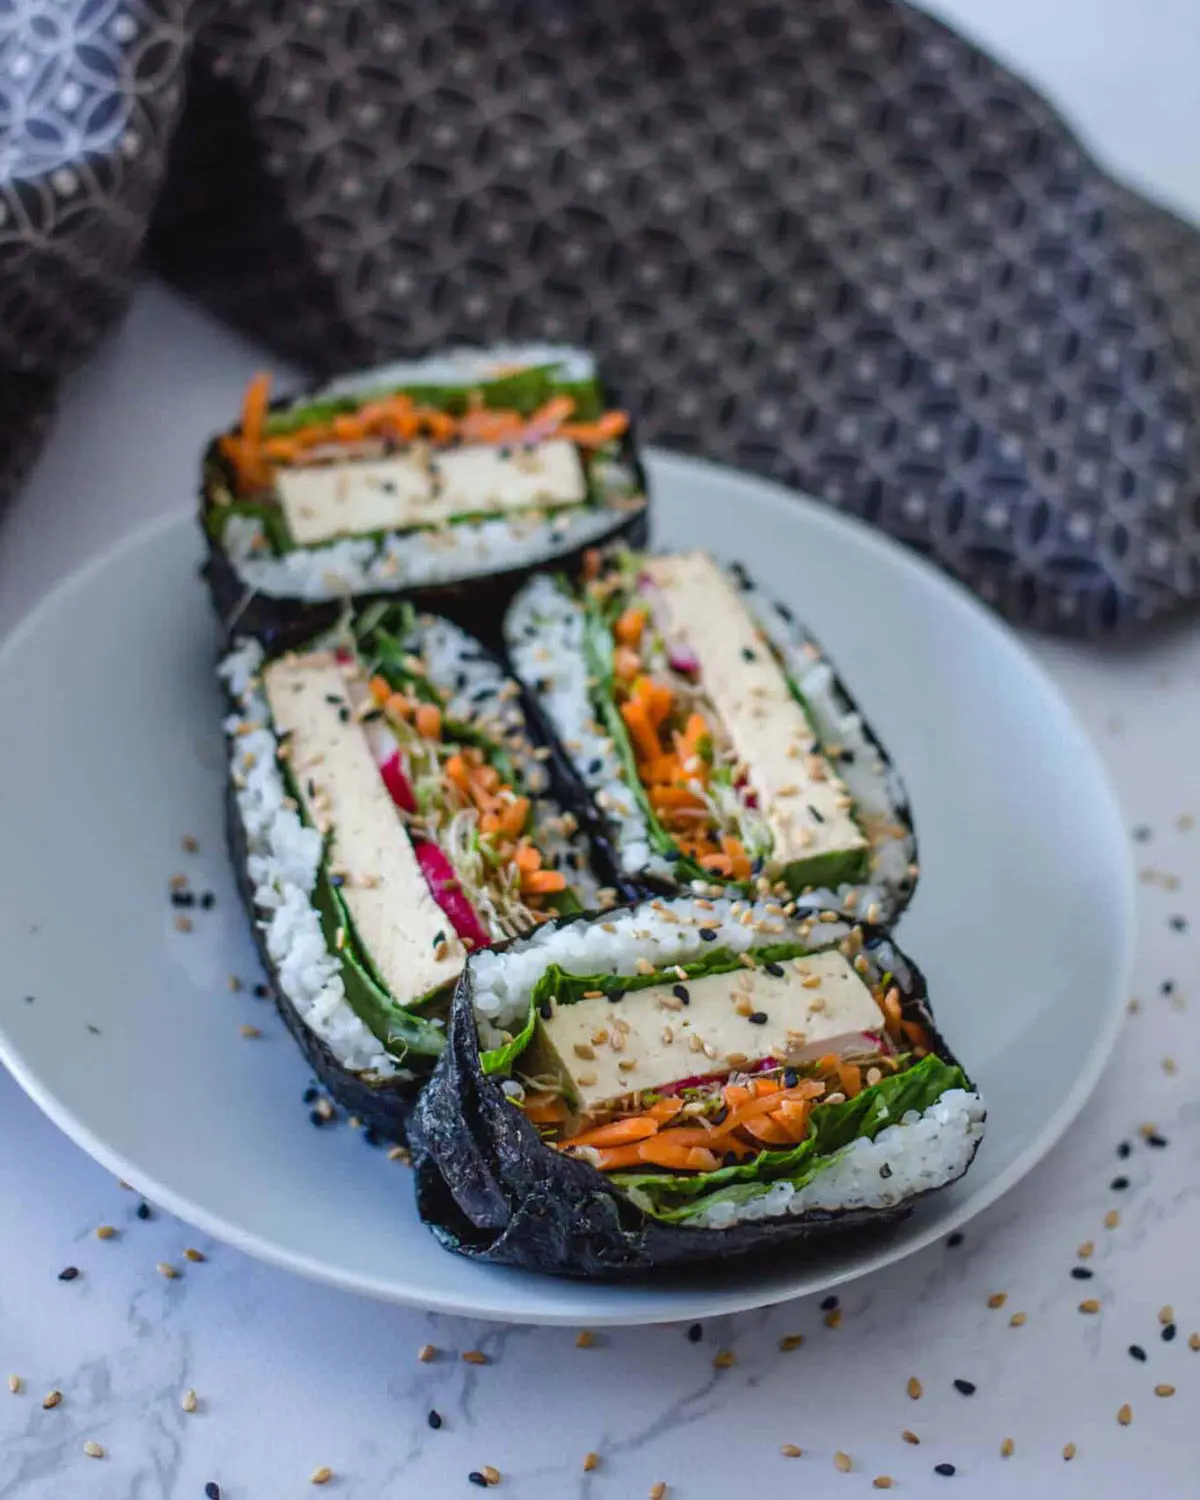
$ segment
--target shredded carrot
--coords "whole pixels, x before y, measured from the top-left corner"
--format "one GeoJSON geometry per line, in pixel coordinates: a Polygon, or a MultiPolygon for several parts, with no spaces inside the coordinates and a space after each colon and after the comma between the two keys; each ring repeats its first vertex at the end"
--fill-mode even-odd
{"type": "Polygon", "coordinates": [[[639,758],[649,758],[659,754],[659,745],[657,735],[649,721],[644,707],[639,701],[628,700],[620,706],[620,712],[633,740],[639,758]]]}
{"type": "Polygon", "coordinates": [[[903,1020],[900,1001],[900,993],[898,987],[892,986],[879,1002],[884,1015],[889,1033],[894,1035],[900,1032],[903,1020]]]}
{"type": "Polygon", "coordinates": [[[841,1089],[846,1094],[847,1098],[854,1098],[861,1092],[862,1088],[861,1074],[859,1068],[849,1062],[838,1062],[837,1073],[841,1089]]]}
{"type": "Polygon", "coordinates": [[[624,1118],[592,1129],[571,1138],[570,1146],[592,1146],[601,1148],[647,1140],[658,1132],[659,1126],[656,1120],[645,1115],[624,1118]]]}
{"type": "Polygon", "coordinates": [[[634,649],[639,645],[648,617],[646,609],[631,606],[625,610],[615,623],[614,634],[619,644],[634,649]]]}
{"type": "Polygon", "coordinates": [[[645,1112],[649,1117],[661,1123],[678,1115],[682,1108],[682,1101],[676,1098],[667,1097],[658,1100],[645,1112]]]}
{"type": "Polygon", "coordinates": [[[417,708],[415,714],[415,723],[417,731],[424,739],[438,739],[441,733],[442,717],[440,709],[435,705],[427,703],[421,703],[417,708]]]}
{"type": "Polygon", "coordinates": [[[536,1096],[527,1098],[523,1107],[526,1115],[532,1122],[539,1125],[561,1123],[568,1118],[568,1110],[562,1098],[557,1096],[536,1096]]]}
{"type": "Polygon", "coordinates": [[[499,814],[501,831],[515,838],[521,834],[525,827],[531,808],[530,800],[523,797],[517,797],[499,814]]]}
{"type": "Polygon", "coordinates": [[[631,681],[641,669],[642,664],[640,658],[636,652],[627,647],[618,645],[614,651],[614,673],[619,681],[631,681]]]}
{"type": "Polygon", "coordinates": [[[596,1165],[600,1171],[616,1171],[641,1165],[640,1147],[642,1143],[633,1143],[622,1146],[599,1149],[596,1165]]]}
{"type": "Polygon", "coordinates": [[[521,892],[532,895],[554,894],[562,891],[566,888],[566,877],[561,871],[537,870],[521,875],[521,892]]]}
{"type": "Polygon", "coordinates": [[[629,428],[628,414],[620,411],[610,411],[595,421],[586,423],[564,423],[558,430],[558,436],[568,439],[584,447],[598,447],[621,436],[629,428]]]}
{"type": "Polygon", "coordinates": [[[374,675],[369,679],[368,688],[375,703],[381,706],[386,703],[392,692],[390,685],[385,678],[379,675],[374,675]]]}
{"type": "Polygon", "coordinates": [[[515,863],[523,875],[532,873],[540,869],[542,862],[542,857],[539,851],[527,841],[522,841],[518,846],[514,856],[515,863]]]}
{"type": "Polygon", "coordinates": [[[638,1151],[639,1157],[643,1162],[664,1167],[688,1170],[691,1152],[700,1148],[715,1166],[720,1160],[704,1148],[688,1147],[672,1141],[673,1131],[666,1131],[641,1142],[638,1151]]]}

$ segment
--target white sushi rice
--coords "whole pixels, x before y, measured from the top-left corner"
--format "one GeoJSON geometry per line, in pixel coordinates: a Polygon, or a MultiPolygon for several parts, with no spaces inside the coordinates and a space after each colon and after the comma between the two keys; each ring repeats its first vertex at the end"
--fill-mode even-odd
{"type": "MultiPolygon", "coordinates": [[[[646,958],[657,970],[693,959],[713,945],[739,953],[785,941],[809,941],[820,947],[840,943],[851,929],[845,922],[821,923],[817,929],[788,923],[776,907],[725,899],[702,902],[686,897],[614,912],[609,919],[546,927],[502,952],[484,951],[468,960],[480,1047],[495,1048],[526,1022],[532,988],[551,962],[576,975],[632,974],[639,958],[646,958]],[[715,938],[702,939],[700,929],[715,933],[715,938]]],[[[831,1158],[811,1181],[800,1188],[785,1180],[747,1186],[744,1197],[719,1199],[679,1224],[683,1229],[722,1229],[740,1223],[823,1209],[886,1208],[952,1181],[965,1171],[984,1132],[985,1108],[978,1093],[953,1088],[921,1113],[910,1111],[869,1140],[860,1138],[831,1158]]],[[[889,944],[874,953],[874,960],[906,979],[908,971],[889,944]]],[[[508,1083],[505,1092],[520,1093],[518,1086],[508,1083]]]]}
{"type": "Polygon", "coordinates": [[[588,667],[584,651],[584,612],[577,602],[550,576],[538,575],[519,593],[505,622],[506,641],[516,674],[533,689],[589,792],[612,825],[621,871],[627,875],[645,874],[670,879],[673,870],[669,862],[650,847],[648,824],[639,803],[623,778],[621,764],[610,737],[594,716],[588,682],[588,667]]]}
{"type": "Polygon", "coordinates": [[[269,708],[257,677],[265,654],[257,642],[241,642],[223,661],[219,670],[241,710],[226,721],[239,812],[246,834],[249,875],[269,954],[277,968],[279,988],[305,1024],[327,1044],[339,1064],[350,1071],[384,1078],[413,1076],[397,1066],[347,1001],[338,958],[329,953],[312,895],[322,855],[322,838],[316,830],[305,826],[295,810],[284,805],[288,792],[276,758],[277,740],[269,728],[269,708]],[[242,734],[239,729],[248,722],[260,726],[242,734]]]}
{"type": "MultiPolygon", "coordinates": [[[[538,575],[517,595],[505,623],[506,639],[517,676],[537,689],[539,699],[589,791],[613,825],[621,871],[628,876],[672,877],[670,862],[652,850],[645,815],[623,778],[621,764],[610,739],[594,718],[583,650],[584,611],[579,603],[552,578],[538,575]]],[[[841,908],[852,890],[857,890],[856,912],[862,916],[878,906],[877,920],[887,922],[896,906],[895,891],[912,873],[916,842],[907,821],[896,814],[907,802],[902,782],[870,737],[860,714],[846,703],[832,668],[815,643],[752,586],[746,589],[737,578],[733,579],[760,627],[781,653],[816,722],[820,742],[852,753],[852,761],[839,760],[837,768],[872,839],[871,878],[862,884],[816,889],[802,900],[812,909],[841,908]]]]}
{"type": "Polygon", "coordinates": [[[386,534],[382,539],[349,536],[319,547],[298,547],[279,555],[272,553],[260,522],[250,516],[228,516],[222,531],[222,546],[246,590],[270,597],[322,602],[357,594],[402,591],[413,587],[451,584],[477,577],[538,565],[552,566],[578,549],[598,543],[610,534],[621,512],[606,504],[565,511],[552,519],[529,516],[458,523],[438,530],[386,534]]]}

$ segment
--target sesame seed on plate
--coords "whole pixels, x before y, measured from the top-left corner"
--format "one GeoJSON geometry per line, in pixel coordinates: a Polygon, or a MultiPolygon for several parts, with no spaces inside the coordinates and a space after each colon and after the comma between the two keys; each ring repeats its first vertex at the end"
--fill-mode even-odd
{"type": "Polygon", "coordinates": [[[262,1034],[259,1028],[250,1024],[242,1024],[239,1028],[240,1035],[244,1038],[251,1039],[260,1037],[262,1034]]]}
{"type": "Polygon", "coordinates": [[[970,1396],[976,1393],[976,1385],[971,1381],[964,1379],[958,1378],[953,1381],[954,1388],[961,1394],[965,1396],[970,1396]]]}
{"type": "Polygon", "coordinates": [[[461,1361],[474,1365],[485,1365],[490,1363],[489,1355],[480,1350],[474,1349],[463,1352],[461,1356],[461,1361]]]}
{"type": "Polygon", "coordinates": [[[1009,1318],[1009,1327],[1023,1327],[1027,1320],[1027,1313],[1020,1311],[1015,1313],[1009,1318]]]}
{"type": "Polygon", "coordinates": [[[583,1349],[592,1347],[595,1343],[595,1335],[590,1329],[583,1329],[577,1334],[575,1342],[577,1347],[583,1349]]]}
{"type": "Polygon", "coordinates": [[[198,1402],[198,1397],[195,1389],[189,1388],[184,1393],[181,1399],[181,1409],[186,1413],[193,1413],[197,1410],[198,1402]]]}
{"type": "Polygon", "coordinates": [[[501,1479],[500,1471],[491,1465],[483,1465],[480,1471],[489,1485],[495,1485],[500,1483],[501,1479]]]}
{"type": "Polygon", "coordinates": [[[77,1267],[73,1266],[67,1266],[57,1274],[57,1279],[61,1282],[69,1282],[73,1281],[79,1277],[80,1273],[77,1267]]]}
{"type": "Polygon", "coordinates": [[[22,1391],[23,1383],[21,1377],[15,1374],[9,1374],[7,1383],[9,1391],[14,1394],[18,1394],[22,1391]]]}
{"type": "Polygon", "coordinates": [[[1086,1299],[1078,1304],[1078,1311],[1084,1314],[1096,1314],[1100,1312],[1101,1305],[1098,1299],[1086,1299]]]}
{"type": "Polygon", "coordinates": [[[1091,1257],[1094,1251],[1094,1241],[1088,1240],[1081,1244],[1077,1249],[1077,1256],[1082,1259],[1087,1259],[1091,1257]]]}
{"type": "Polygon", "coordinates": [[[137,1207],[135,1211],[136,1217],[143,1222],[152,1218],[152,1211],[148,1203],[142,1201],[137,1207]]]}
{"type": "Polygon", "coordinates": [[[1128,1352],[1133,1358],[1139,1362],[1145,1362],[1147,1358],[1145,1350],[1139,1345],[1133,1344],[1128,1347],[1128,1352]]]}
{"type": "Polygon", "coordinates": [[[1077,1449],[1074,1442],[1068,1442],[1064,1447],[1062,1451],[1062,1456],[1065,1461],[1073,1460],[1077,1453],[1077,1449]]]}
{"type": "Polygon", "coordinates": [[[839,1307],[831,1310],[824,1315],[823,1322],[824,1326],[831,1329],[835,1329],[841,1326],[843,1318],[843,1312],[839,1307]]]}
{"type": "Polygon", "coordinates": [[[934,1466],[934,1472],[939,1475],[945,1477],[952,1477],[957,1473],[954,1463],[944,1462],[934,1466]]]}
{"type": "Polygon", "coordinates": [[[95,1231],[96,1237],[101,1240],[108,1240],[114,1238],[117,1232],[113,1226],[105,1224],[97,1227],[95,1231]]]}
{"type": "Polygon", "coordinates": [[[63,1398],[61,1391],[55,1389],[48,1392],[44,1397],[42,1403],[43,1409],[48,1410],[55,1408],[61,1403],[63,1398]]]}
{"type": "Polygon", "coordinates": [[[1073,1279],[1080,1280],[1093,1279],[1094,1273],[1090,1268],[1083,1266],[1076,1266],[1071,1269],[1071,1275],[1073,1279]]]}
{"type": "Polygon", "coordinates": [[[333,1472],[329,1466],[323,1465],[313,1471],[310,1477],[310,1483],[314,1485],[323,1485],[328,1483],[333,1477],[333,1472]]]}
{"type": "Polygon", "coordinates": [[[667,1484],[663,1481],[657,1481],[651,1487],[648,1493],[650,1500],[663,1500],[667,1493],[667,1484]]]}
{"type": "Polygon", "coordinates": [[[736,1362],[737,1357],[735,1352],[731,1350],[722,1350],[715,1355],[713,1361],[713,1366],[718,1369],[727,1369],[733,1366],[736,1362]]]}
{"type": "Polygon", "coordinates": [[[208,1481],[205,1486],[204,1493],[207,1500],[221,1500],[221,1493],[219,1485],[214,1481],[208,1481]]]}
{"type": "Polygon", "coordinates": [[[894,1482],[890,1476],[884,1475],[879,1475],[872,1482],[874,1488],[882,1490],[886,1490],[893,1487],[894,1482]]]}
{"type": "Polygon", "coordinates": [[[1000,1453],[1002,1458],[1007,1458],[1013,1455],[1015,1447],[1013,1439],[1007,1436],[1002,1442],[1000,1448],[1000,1453]]]}
{"type": "Polygon", "coordinates": [[[1127,1426],[1131,1424],[1132,1420],[1132,1409],[1129,1403],[1125,1403],[1118,1409],[1117,1416],[1117,1420],[1120,1425],[1127,1426]]]}
{"type": "Polygon", "coordinates": [[[917,1377],[911,1375],[906,1384],[906,1391],[910,1399],[915,1400],[920,1399],[923,1393],[923,1388],[921,1383],[917,1377]]]}
{"type": "Polygon", "coordinates": [[[1195,1352],[1200,1352],[1200,1332],[1194,1332],[1189,1335],[1188,1343],[1189,1349],[1195,1352]]]}
{"type": "Polygon", "coordinates": [[[199,844],[196,838],[190,835],[182,837],[181,844],[183,851],[190,854],[194,854],[199,852],[199,844]]]}
{"type": "Polygon", "coordinates": [[[189,1247],[184,1250],[184,1255],[187,1260],[197,1263],[201,1263],[206,1260],[206,1256],[200,1251],[194,1248],[189,1247]]]}
{"type": "Polygon", "coordinates": [[[697,1343],[701,1341],[703,1336],[703,1329],[701,1323],[694,1323],[688,1327],[686,1337],[690,1342],[697,1343]]]}
{"type": "Polygon", "coordinates": [[[987,1300],[987,1307],[995,1309],[1002,1308],[1007,1300],[1007,1294],[1002,1292],[990,1294],[987,1300]]]}
{"type": "Polygon", "coordinates": [[[1169,1304],[1161,1307],[1158,1312],[1158,1320],[1161,1325],[1165,1325],[1175,1322],[1174,1308],[1169,1304]]]}
{"type": "Polygon", "coordinates": [[[1112,1209],[1105,1214],[1104,1219],[1104,1226],[1108,1229],[1114,1229],[1118,1227],[1120,1223],[1120,1210],[1112,1209]]]}
{"type": "Polygon", "coordinates": [[[599,1465],[600,1459],[599,1455],[593,1451],[588,1451],[584,1457],[582,1467],[585,1472],[591,1472],[599,1465]]]}
{"type": "Polygon", "coordinates": [[[783,1456],[791,1458],[798,1458],[802,1456],[803,1450],[798,1445],[791,1443],[783,1443],[781,1447],[780,1451],[783,1456]]]}
{"type": "Polygon", "coordinates": [[[180,1274],[177,1268],[165,1262],[159,1262],[156,1266],[157,1271],[166,1279],[177,1279],[180,1274]]]}
{"type": "Polygon", "coordinates": [[[83,1450],[86,1456],[95,1459],[101,1459],[105,1457],[105,1450],[103,1446],[93,1440],[87,1440],[83,1446],[83,1450]]]}
{"type": "Polygon", "coordinates": [[[1174,1322],[1163,1326],[1161,1330],[1161,1339],[1166,1342],[1170,1342],[1175,1339],[1177,1332],[1177,1326],[1174,1322]]]}
{"type": "Polygon", "coordinates": [[[1154,1393],[1157,1397],[1166,1398],[1173,1396],[1177,1390],[1174,1385],[1167,1383],[1162,1383],[1154,1386],[1154,1393]]]}
{"type": "Polygon", "coordinates": [[[436,1357],[438,1350],[431,1344],[425,1344],[420,1347],[417,1357],[419,1361],[425,1363],[432,1362],[436,1357]]]}
{"type": "Polygon", "coordinates": [[[779,1349],[783,1352],[791,1352],[801,1347],[804,1342],[804,1336],[801,1334],[792,1334],[781,1337],[778,1343],[779,1349]]]}

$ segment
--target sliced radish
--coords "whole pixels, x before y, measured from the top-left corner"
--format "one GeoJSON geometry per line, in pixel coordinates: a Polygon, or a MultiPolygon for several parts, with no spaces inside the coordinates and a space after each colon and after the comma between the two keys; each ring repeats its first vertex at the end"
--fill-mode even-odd
{"type": "Polygon", "coordinates": [[[426,841],[414,844],[414,850],[430,892],[451,923],[457,935],[473,949],[490,947],[491,939],[469,901],[462,892],[452,864],[448,858],[434,843],[426,841]]]}
{"type": "Polygon", "coordinates": [[[387,759],[380,763],[380,773],[394,804],[404,812],[415,813],[417,806],[412,788],[402,767],[399,752],[395,751],[387,759]]]}

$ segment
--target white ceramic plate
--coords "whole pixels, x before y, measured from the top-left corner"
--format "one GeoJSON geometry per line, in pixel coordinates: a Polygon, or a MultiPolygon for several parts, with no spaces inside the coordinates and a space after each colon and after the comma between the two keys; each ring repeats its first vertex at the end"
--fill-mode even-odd
{"type": "Polygon", "coordinates": [[[890,1263],[959,1225],[1014,1184],[1051,1147],[1086,1099],[1115,1040],[1131,958],[1132,902],[1123,827],[1096,757],[1059,696],[1011,636],[965,593],[898,546],[770,483],[663,454],[652,460],[661,543],[700,546],[744,563],[823,638],[909,782],[924,874],[899,936],[926,970],[941,1026],[988,1099],[990,1131],[969,1177],[880,1238],[754,1269],[728,1267],[620,1286],[578,1284],[471,1264],[442,1251],[414,1215],[407,1172],[345,1128],[314,1130],[300,1099],[309,1074],[270,1005],[228,989],[228,975],[260,978],[224,856],[220,704],[212,674],[215,635],[199,580],[196,524],[187,516],[134,533],[56,588],[0,649],[0,834],[9,894],[0,907],[6,990],[0,1010],[0,1055],[37,1103],[90,1154],[172,1212],[256,1256],[345,1288],[433,1309],[523,1322],[630,1323],[710,1316],[814,1292],[890,1263]],[[217,899],[186,934],[175,931],[166,882],[177,869],[217,899]],[[243,1022],[263,1028],[258,1041],[240,1037],[243,1022]],[[185,834],[199,839],[198,855],[180,852],[185,834]]]}

